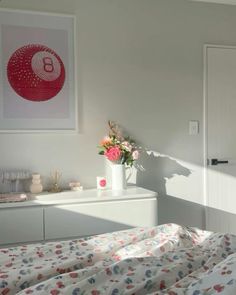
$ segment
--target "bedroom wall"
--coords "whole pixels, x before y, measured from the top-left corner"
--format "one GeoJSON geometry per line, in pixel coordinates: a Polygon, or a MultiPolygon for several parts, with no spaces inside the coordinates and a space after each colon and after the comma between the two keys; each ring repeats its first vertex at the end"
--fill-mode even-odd
{"type": "Polygon", "coordinates": [[[185,0],[43,0],[1,0],[0,7],[75,14],[78,20],[77,33],[78,46],[77,51],[78,65],[79,115],[80,131],[79,135],[41,134],[0,134],[0,165],[1,169],[25,168],[41,173],[46,183],[52,169],[62,170],[64,184],[73,179],[79,179],[84,187],[95,187],[95,177],[106,172],[104,159],[97,155],[97,144],[106,131],[106,123],[109,118],[120,123],[150,153],[144,153],[140,161],[146,171],[134,173],[133,181],[140,185],[158,192],[160,196],[159,205],[159,223],[172,222],[204,227],[204,207],[202,166],[203,162],[203,132],[202,128],[203,116],[203,43],[209,43],[231,45],[236,45],[236,7],[223,5],[189,2],[185,0]],[[198,120],[200,124],[200,134],[192,137],[188,133],[188,120],[198,120]]]}

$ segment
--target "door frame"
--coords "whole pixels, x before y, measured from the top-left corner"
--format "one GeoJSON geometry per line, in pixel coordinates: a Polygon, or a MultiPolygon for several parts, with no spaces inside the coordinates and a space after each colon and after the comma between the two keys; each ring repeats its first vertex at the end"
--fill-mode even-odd
{"type": "Polygon", "coordinates": [[[205,228],[208,229],[209,221],[209,216],[208,212],[209,208],[208,185],[207,173],[208,169],[208,131],[207,133],[208,127],[208,97],[207,95],[208,91],[207,85],[208,87],[207,79],[208,75],[207,60],[207,49],[210,48],[234,49],[236,49],[236,46],[227,45],[209,44],[204,44],[203,51],[203,62],[204,60],[203,69],[203,163],[204,161],[203,170],[203,196],[205,211],[205,228]]]}

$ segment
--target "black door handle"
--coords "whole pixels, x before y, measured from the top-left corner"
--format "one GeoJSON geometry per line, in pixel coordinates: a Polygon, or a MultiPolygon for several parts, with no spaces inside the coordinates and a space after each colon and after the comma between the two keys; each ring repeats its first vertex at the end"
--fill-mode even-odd
{"type": "Polygon", "coordinates": [[[212,159],[211,161],[211,165],[225,164],[230,163],[227,161],[220,161],[217,159],[212,159]]]}

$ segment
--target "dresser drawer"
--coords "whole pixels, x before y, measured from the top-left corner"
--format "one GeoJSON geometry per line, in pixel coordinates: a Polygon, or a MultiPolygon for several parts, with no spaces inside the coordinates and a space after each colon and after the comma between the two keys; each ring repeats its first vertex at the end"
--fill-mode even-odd
{"type": "Polygon", "coordinates": [[[157,225],[157,198],[151,198],[144,200],[130,200],[122,201],[102,202],[82,204],[67,205],[48,207],[44,209],[45,225],[45,239],[53,239],[71,237],[92,235],[97,234],[131,228],[131,227],[144,226],[153,226],[157,225]]]}
{"type": "Polygon", "coordinates": [[[40,241],[44,239],[43,228],[43,208],[18,208],[16,209],[5,209],[0,211],[0,244],[5,244],[25,242],[34,241],[40,241]]]}

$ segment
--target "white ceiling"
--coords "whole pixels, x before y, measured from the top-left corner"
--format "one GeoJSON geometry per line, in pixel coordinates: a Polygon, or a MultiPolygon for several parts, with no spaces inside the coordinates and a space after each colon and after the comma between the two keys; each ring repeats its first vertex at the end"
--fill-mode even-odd
{"type": "Polygon", "coordinates": [[[213,3],[218,3],[225,4],[236,5],[236,0],[191,0],[194,1],[204,2],[213,3]]]}

